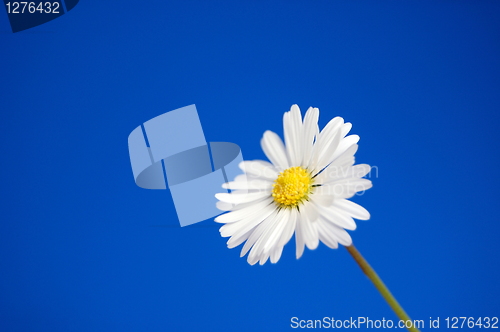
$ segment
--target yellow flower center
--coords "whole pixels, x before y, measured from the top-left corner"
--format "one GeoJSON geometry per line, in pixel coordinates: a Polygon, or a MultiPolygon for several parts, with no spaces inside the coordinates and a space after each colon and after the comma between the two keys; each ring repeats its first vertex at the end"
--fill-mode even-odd
{"type": "Polygon", "coordinates": [[[282,207],[294,207],[304,200],[307,200],[309,194],[311,193],[313,181],[309,172],[307,172],[303,167],[292,167],[280,173],[273,185],[272,195],[276,204],[282,207]]]}

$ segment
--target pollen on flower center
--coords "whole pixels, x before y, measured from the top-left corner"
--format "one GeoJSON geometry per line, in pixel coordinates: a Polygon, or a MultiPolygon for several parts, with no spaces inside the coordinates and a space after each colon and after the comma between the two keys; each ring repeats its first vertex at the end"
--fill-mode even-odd
{"type": "Polygon", "coordinates": [[[273,185],[272,195],[277,205],[284,207],[293,207],[298,205],[302,201],[308,198],[308,195],[311,193],[313,181],[309,172],[301,167],[292,167],[280,173],[273,185]]]}

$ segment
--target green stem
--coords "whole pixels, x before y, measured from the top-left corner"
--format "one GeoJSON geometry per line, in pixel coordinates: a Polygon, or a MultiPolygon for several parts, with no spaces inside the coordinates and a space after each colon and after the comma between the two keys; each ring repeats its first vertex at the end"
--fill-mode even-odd
{"type": "MultiPolygon", "coordinates": [[[[370,279],[386,301],[396,314],[400,320],[405,321],[411,321],[413,322],[398,302],[394,297],[375,271],[359,252],[353,245],[346,247],[347,251],[349,252],[360,267],[366,276],[370,279]]],[[[410,331],[419,331],[417,328],[413,327],[407,329],[410,331]]]]}

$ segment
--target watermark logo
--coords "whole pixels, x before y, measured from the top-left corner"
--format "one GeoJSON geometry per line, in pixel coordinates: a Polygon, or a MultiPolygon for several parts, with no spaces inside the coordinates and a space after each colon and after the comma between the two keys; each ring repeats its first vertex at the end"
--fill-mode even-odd
{"type": "Polygon", "coordinates": [[[75,7],[80,0],[68,0],[46,1],[12,1],[4,0],[5,7],[13,33],[32,28],[50,21],[63,15],[75,7]]]}
{"type": "Polygon", "coordinates": [[[237,165],[243,160],[240,148],[236,144],[225,142],[206,142],[200,120],[195,105],[190,105],[160,115],[135,128],[128,137],[128,145],[131,164],[135,182],[139,187],[147,189],[164,189],[169,188],[171,193],[179,221],[181,226],[187,226],[216,216],[223,212],[216,208],[216,201],[215,194],[224,191],[222,184],[242,173],[237,165]]]}

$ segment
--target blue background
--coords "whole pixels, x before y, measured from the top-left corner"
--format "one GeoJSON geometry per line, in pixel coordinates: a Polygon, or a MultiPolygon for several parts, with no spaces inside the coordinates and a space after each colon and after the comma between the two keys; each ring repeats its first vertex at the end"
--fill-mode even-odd
{"type": "Polygon", "coordinates": [[[81,1],[70,13],[36,28],[12,34],[5,12],[0,11],[1,72],[0,89],[1,126],[0,323],[1,331],[273,331],[290,329],[290,317],[307,319],[363,317],[397,319],[343,247],[333,251],[322,245],[296,261],[294,240],[288,244],[278,265],[249,266],[236,249],[228,250],[213,220],[179,229],[169,191],[145,190],[134,185],[126,140],[133,128],[161,113],[195,103],[208,141],[228,141],[240,144],[245,159],[264,159],[258,142],[267,128],[282,134],[281,116],[295,102],[305,111],[310,106],[320,107],[320,126],[338,114],[354,124],[352,132],[362,136],[356,162],[376,165],[380,174],[367,194],[353,199],[371,211],[371,220],[358,222],[358,229],[351,233],[356,245],[378,272],[413,319],[424,319],[453,316],[500,316],[499,200],[500,20],[500,3],[493,1],[431,1],[427,2],[365,1],[156,1],[81,1]]]}

